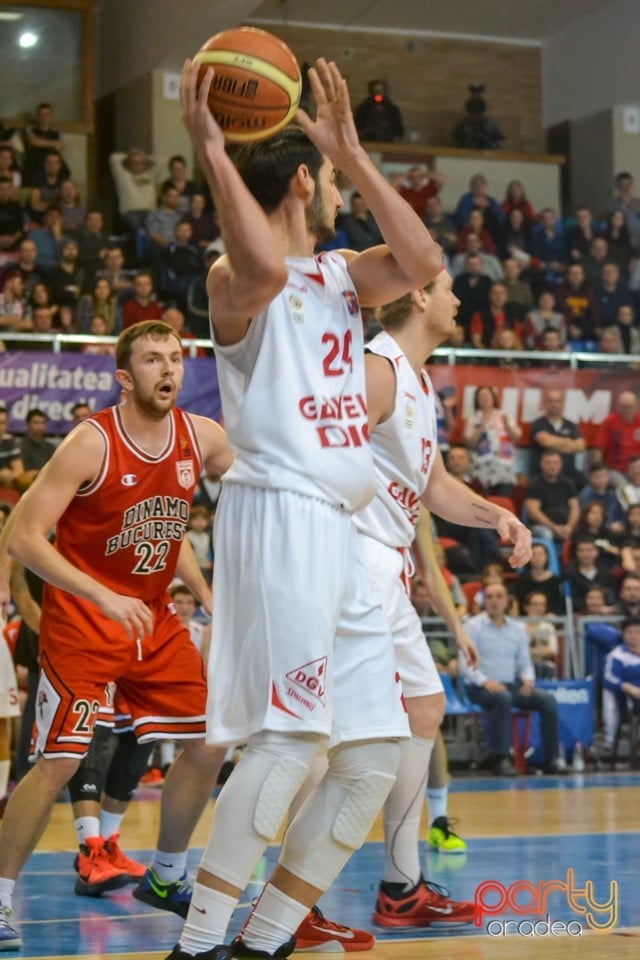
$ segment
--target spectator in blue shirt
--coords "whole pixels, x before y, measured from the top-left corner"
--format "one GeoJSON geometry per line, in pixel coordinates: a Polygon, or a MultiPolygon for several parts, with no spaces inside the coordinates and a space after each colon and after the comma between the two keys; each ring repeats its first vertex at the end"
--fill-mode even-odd
{"type": "Polygon", "coordinates": [[[605,510],[608,522],[613,532],[618,534],[624,532],[625,511],[618,497],[617,489],[611,481],[610,469],[603,463],[593,463],[589,468],[589,481],[580,492],[579,497],[580,510],[584,509],[589,503],[598,502],[602,504],[605,510]]]}
{"type": "Polygon", "coordinates": [[[603,721],[606,747],[612,747],[620,720],[622,710],[626,709],[640,712],[640,619],[630,618],[622,625],[622,643],[611,651],[606,658],[603,680],[603,721]]]}
{"type": "Polygon", "coordinates": [[[539,711],[545,760],[544,771],[555,774],[560,772],[557,762],[559,741],[557,704],[553,695],[535,689],[535,669],[531,658],[528,634],[524,624],[506,614],[509,599],[506,587],[500,583],[491,583],[485,589],[485,612],[466,621],[467,632],[478,648],[481,663],[475,668],[460,664],[470,699],[489,713],[489,743],[494,757],[494,773],[505,776],[514,776],[515,770],[509,758],[511,742],[511,708],[539,711]]]}
{"type": "Polygon", "coordinates": [[[483,174],[477,173],[470,178],[469,191],[460,197],[454,215],[456,227],[460,230],[467,224],[472,209],[478,209],[482,211],[484,219],[484,227],[497,244],[501,241],[505,217],[500,203],[488,194],[488,183],[483,174]]]}
{"type": "Polygon", "coordinates": [[[539,268],[542,272],[544,280],[551,282],[558,282],[562,280],[567,269],[568,255],[566,240],[559,227],[556,212],[551,208],[547,207],[540,212],[540,223],[532,232],[531,244],[532,254],[539,262],[539,268]]]}

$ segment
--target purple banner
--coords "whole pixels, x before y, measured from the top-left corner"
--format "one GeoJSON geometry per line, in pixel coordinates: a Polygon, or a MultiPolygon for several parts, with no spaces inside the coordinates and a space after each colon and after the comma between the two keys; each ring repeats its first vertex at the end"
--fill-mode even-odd
{"type": "MultiPolygon", "coordinates": [[[[25,419],[30,409],[39,408],[48,416],[47,434],[66,434],[72,422],[71,408],[79,401],[85,401],[96,411],[119,402],[120,388],[115,377],[115,362],[111,356],[96,356],[88,354],[13,351],[0,354],[0,400],[9,410],[9,431],[19,433],[25,432],[25,419]]],[[[179,405],[190,412],[220,420],[221,406],[215,359],[207,358],[184,358],[185,372],[179,405]]]]}

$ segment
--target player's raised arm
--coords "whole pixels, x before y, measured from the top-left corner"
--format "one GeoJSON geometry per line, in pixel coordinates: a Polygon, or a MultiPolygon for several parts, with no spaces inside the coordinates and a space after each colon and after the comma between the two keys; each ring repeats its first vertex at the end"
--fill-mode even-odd
{"type": "Polygon", "coordinates": [[[66,591],[96,603],[107,616],[123,625],[131,636],[143,636],[151,632],[153,626],[150,612],[143,602],[132,597],[120,596],[77,568],[59,554],[47,538],[81,486],[90,481],[98,474],[104,455],[104,441],[98,432],[89,425],[81,425],[66,438],[16,506],[9,548],[11,555],[46,581],[66,591]]]}
{"type": "Polygon", "coordinates": [[[432,281],[442,267],[441,252],[422,221],[395,189],[382,175],[360,143],[353,118],[347,85],[336,64],[320,58],[308,74],[317,109],[315,121],[300,109],[296,118],[314,144],[330,158],[334,165],[348,176],[367,203],[386,241],[386,246],[373,247],[350,260],[349,269],[363,305],[379,305],[392,301],[409,290],[423,287],[432,281]]]}
{"type": "Polygon", "coordinates": [[[208,106],[208,96],[214,72],[209,68],[199,89],[197,85],[199,66],[198,62],[186,61],[181,80],[182,119],[192,139],[200,164],[212,194],[227,251],[213,267],[208,280],[208,290],[212,300],[216,338],[222,344],[235,342],[244,336],[251,318],[261,311],[281,290],[286,281],[283,249],[264,212],[246,187],[224,147],[224,137],[208,106]]]}

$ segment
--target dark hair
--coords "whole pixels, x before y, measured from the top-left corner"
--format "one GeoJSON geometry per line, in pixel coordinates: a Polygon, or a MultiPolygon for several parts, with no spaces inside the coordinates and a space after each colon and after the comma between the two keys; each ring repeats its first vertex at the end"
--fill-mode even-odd
{"type": "Polygon", "coordinates": [[[640,626],[640,618],[634,617],[630,617],[623,622],[621,626],[621,632],[623,633],[629,628],[637,626],[640,626]]]}
{"type": "Polygon", "coordinates": [[[577,537],[574,542],[574,546],[576,550],[580,545],[587,544],[591,545],[596,546],[596,543],[594,537],[585,534],[577,537]]]}
{"type": "Polygon", "coordinates": [[[474,410],[479,410],[479,395],[482,390],[487,390],[491,393],[496,409],[499,409],[498,397],[495,391],[491,386],[487,385],[482,385],[477,387],[474,393],[473,402],[474,410]]]}
{"type": "Polygon", "coordinates": [[[597,463],[592,463],[589,468],[589,473],[590,475],[596,472],[609,469],[606,463],[604,461],[597,463]]]}
{"type": "Polygon", "coordinates": [[[550,553],[549,549],[546,544],[539,541],[535,541],[537,542],[532,543],[532,550],[536,547],[540,548],[545,552],[546,558],[546,568],[550,567],[549,566],[550,560],[550,553]]]}
{"type": "Polygon", "coordinates": [[[117,368],[130,371],[130,362],[133,345],[138,339],[144,336],[148,336],[154,339],[165,340],[172,335],[182,347],[181,337],[167,324],[158,320],[150,320],[137,323],[125,329],[120,335],[117,342],[115,356],[117,368]]]}
{"type": "Polygon", "coordinates": [[[168,161],[168,167],[170,168],[174,162],[180,162],[186,165],[186,158],[182,155],[177,154],[170,157],[168,161]]]}
{"type": "Polygon", "coordinates": [[[39,102],[36,107],[36,111],[37,111],[41,109],[49,109],[53,110],[51,103],[47,102],[39,102]]]}
{"type": "Polygon", "coordinates": [[[277,208],[288,192],[292,178],[302,164],[307,166],[312,177],[316,181],[324,160],[323,155],[311,141],[300,127],[293,125],[286,127],[270,139],[245,145],[236,153],[235,162],[238,170],[247,187],[267,214],[272,213],[277,208]]]}
{"type": "Polygon", "coordinates": [[[187,595],[193,598],[197,606],[197,599],[195,595],[191,589],[185,584],[181,583],[177,583],[171,586],[170,586],[168,591],[170,596],[173,598],[178,594],[187,595]]]}
{"type": "Polygon", "coordinates": [[[28,413],[25,419],[27,424],[31,422],[34,417],[39,417],[43,418],[47,421],[47,415],[42,409],[38,408],[32,408],[28,413]]]}
{"type": "Polygon", "coordinates": [[[548,599],[547,595],[544,591],[540,590],[533,590],[527,594],[524,601],[525,608],[529,604],[534,596],[542,596],[544,599],[548,609],[548,599]]]}
{"type": "Polygon", "coordinates": [[[380,78],[378,79],[374,79],[369,81],[367,86],[369,97],[373,95],[376,87],[380,85],[384,86],[384,94],[382,95],[388,96],[388,82],[384,79],[380,78]]]}

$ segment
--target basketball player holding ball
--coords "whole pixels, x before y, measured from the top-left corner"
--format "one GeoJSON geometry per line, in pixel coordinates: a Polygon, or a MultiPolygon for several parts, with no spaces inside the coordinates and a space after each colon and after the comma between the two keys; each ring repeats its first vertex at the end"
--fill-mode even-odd
{"type": "Polygon", "coordinates": [[[296,946],[296,932],[311,908],[363,842],[395,779],[401,740],[408,736],[388,626],[367,579],[351,514],[374,497],[376,483],[367,430],[361,305],[377,306],[430,283],[441,269],[441,252],[416,214],[380,174],[358,141],[345,81],[335,64],[320,59],[308,75],[318,111],[315,121],[299,110],[296,122],[268,140],[243,146],[234,165],[224,150],[224,136],[206,104],[214,75],[208,70],[198,87],[198,63],[186,63],[181,86],[183,117],[212,192],[228,253],[210,271],[208,286],[225,423],[235,456],[218,505],[216,527],[215,603],[207,736],[215,744],[249,743],[218,799],[214,829],[203,857],[183,933],[170,959],[286,958],[296,946]],[[234,908],[267,844],[272,841],[319,748],[328,748],[329,771],[287,830],[278,864],[242,932],[230,948],[222,946],[234,908]],[[317,241],[331,236],[342,201],[334,181],[340,167],[365,199],[387,243],[360,253],[344,251],[312,256],[317,241]]]}

